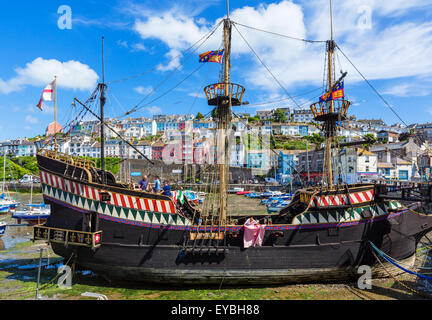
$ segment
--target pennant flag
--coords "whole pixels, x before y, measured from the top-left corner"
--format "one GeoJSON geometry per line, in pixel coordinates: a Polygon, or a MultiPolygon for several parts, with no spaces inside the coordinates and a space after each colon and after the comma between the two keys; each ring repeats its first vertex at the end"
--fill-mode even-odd
{"type": "Polygon", "coordinates": [[[206,52],[204,53],[199,56],[199,62],[202,63],[210,62],[221,63],[224,51],[225,50],[218,50],[216,51],[212,51],[206,52]]]}
{"type": "Polygon", "coordinates": [[[42,112],[43,108],[43,103],[46,101],[53,101],[55,80],[51,83],[44,89],[39,102],[37,105],[37,106],[42,112]]]}
{"type": "Polygon", "coordinates": [[[320,97],[320,102],[326,102],[334,100],[341,98],[344,98],[344,82],[341,82],[334,88],[332,92],[328,92],[324,94],[324,95],[320,97]]]}

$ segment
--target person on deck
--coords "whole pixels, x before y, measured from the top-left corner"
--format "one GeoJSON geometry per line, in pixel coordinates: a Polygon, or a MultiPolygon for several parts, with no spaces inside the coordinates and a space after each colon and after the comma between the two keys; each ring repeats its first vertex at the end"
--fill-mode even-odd
{"type": "Polygon", "coordinates": [[[149,187],[149,182],[146,175],[144,175],[142,179],[139,183],[139,185],[142,191],[148,191],[149,187]]]}
{"type": "Polygon", "coordinates": [[[153,189],[154,193],[161,193],[161,182],[158,176],[156,176],[156,179],[154,183],[154,187],[153,189]]]}
{"type": "Polygon", "coordinates": [[[171,195],[171,188],[168,181],[165,181],[164,184],[163,191],[162,189],[162,194],[170,197],[171,195]]]}

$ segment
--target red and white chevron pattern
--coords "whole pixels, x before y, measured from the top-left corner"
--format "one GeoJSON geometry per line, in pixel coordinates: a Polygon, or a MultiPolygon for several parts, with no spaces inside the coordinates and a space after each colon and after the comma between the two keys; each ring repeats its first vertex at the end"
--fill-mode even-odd
{"type": "MultiPolygon", "coordinates": [[[[313,197],[310,207],[328,207],[346,205],[349,203],[346,193],[341,195],[325,196],[317,196],[313,197]]],[[[349,197],[351,204],[355,204],[373,201],[374,199],[374,190],[372,189],[367,191],[355,193],[349,193],[349,197]]]]}
{"type": "Polygon", "coordinates": [[[70,193],[96,201],[100,201],[100,193],[103,192],[109,193],[111,197],[111,201],[106,203],[121,207],[139,210],[143,210],[152,212],[169,213],[177,213],[173,201],[157,200],[143,198],[125,195],[104,190],[98,189],[71,181],[43,171],[40,171],[41,182],[43,183],[70,193]]]}

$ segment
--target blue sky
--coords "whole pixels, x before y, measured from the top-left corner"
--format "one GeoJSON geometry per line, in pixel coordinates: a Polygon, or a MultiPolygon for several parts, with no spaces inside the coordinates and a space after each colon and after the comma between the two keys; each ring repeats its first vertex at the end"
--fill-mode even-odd
{"type": "MultiPolygon", "coordinates": [[[[219,49],[222,39],[222,28],[218,30],[186,60],[184,52],[197,41],[206,35],[226,13],[226,0],[150,1],[51,0],[40,2],[6,2],[0,10],[2,46],[0,53],[0,140],[35,136],[44,132],[47,125],[53,121],[53,104],[48,102],[43,113],[36,108],[42,91],[55,75],[59,76],[58,101],[59,121],[62,125],[76,112],[70,108],[74,96],[85,102],[101,78],[101,37],[105,36],[106,80],[109,86],[107,109],[108,116],[118,116],[133,108],[153,89],[158,89],[141,104],[141,109],[131,116],[138,117],[150,117],[154,114],[206,113],[210,111],[203,96],[203,86],[218,81],[220,65],[212,63],[205,64],[191,75],[198,66],[198,53],[219,49]],[[69,5],[72,13],[72,29],[61,30],[58,26],[59,15],[58,10],[61,5],[69,5]],[[151,70],[158,66],[156,71],[122,82],[112,82],[151,70]],[[158,99],[164,92],[170,92],[158,99]]],[[[333,0],[335,40],[343,51],[407,123],[432,121],[432,5],[429,0],[333,0]]],[[[233,111],[254,113],[258,110],[280,107],[308,106],[320,93],[323,81],[324,47],[323,43],[309,44],[264,33],[237,25],[238,29],[280,82],[284,89],[279,86],[256,58],[234,28],[233,35],[232,81],[246,86],[245,98],[251,105],[238,107],[233,111]],[[300,95],[295,103],[288,99],[286,92],[293,96],[300,95]]],[[[238,23],[299,38],[318,40],[327,40],[330,36],[328,0],[288,1],[231,1],[230,8],[232,20],[238,23]]],[[[381,118],[389,124],[399,122],[396,117],[368,86],[339,51],[336,60],[337,73],[341,70],[349,72],[344,85],[347,97],[354,102],[349,112],[359,118],[381,118]]]]}

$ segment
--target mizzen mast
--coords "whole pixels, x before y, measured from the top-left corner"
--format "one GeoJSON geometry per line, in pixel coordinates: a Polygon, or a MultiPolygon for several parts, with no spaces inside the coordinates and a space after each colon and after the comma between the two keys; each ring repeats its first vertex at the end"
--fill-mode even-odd
{"type": "Polygon", "coordinates": [[[346,73],[337,81],[334,80],[334,66],[333,62],[336,45],[333,36],[332,0],[330,0],[330,14],[331,40],[326,41],[326,46],[328,61],[327,60],[328,76],[328,88],[326,88],[327,93],[322,96],[319,102],[311,105],[311,109],[314,115],[314,120],[316,121],[323,122],[323,130],[325,134],[324,171],[328,188],[330,189],[334,186],[333,179],[332,156],[332,144],[334,141],[337,134],[337,123],[347,119],[347,112],[350,105],[349,101],[337,98],[342,98],[334,93],[346,75],[346,73]]]}

